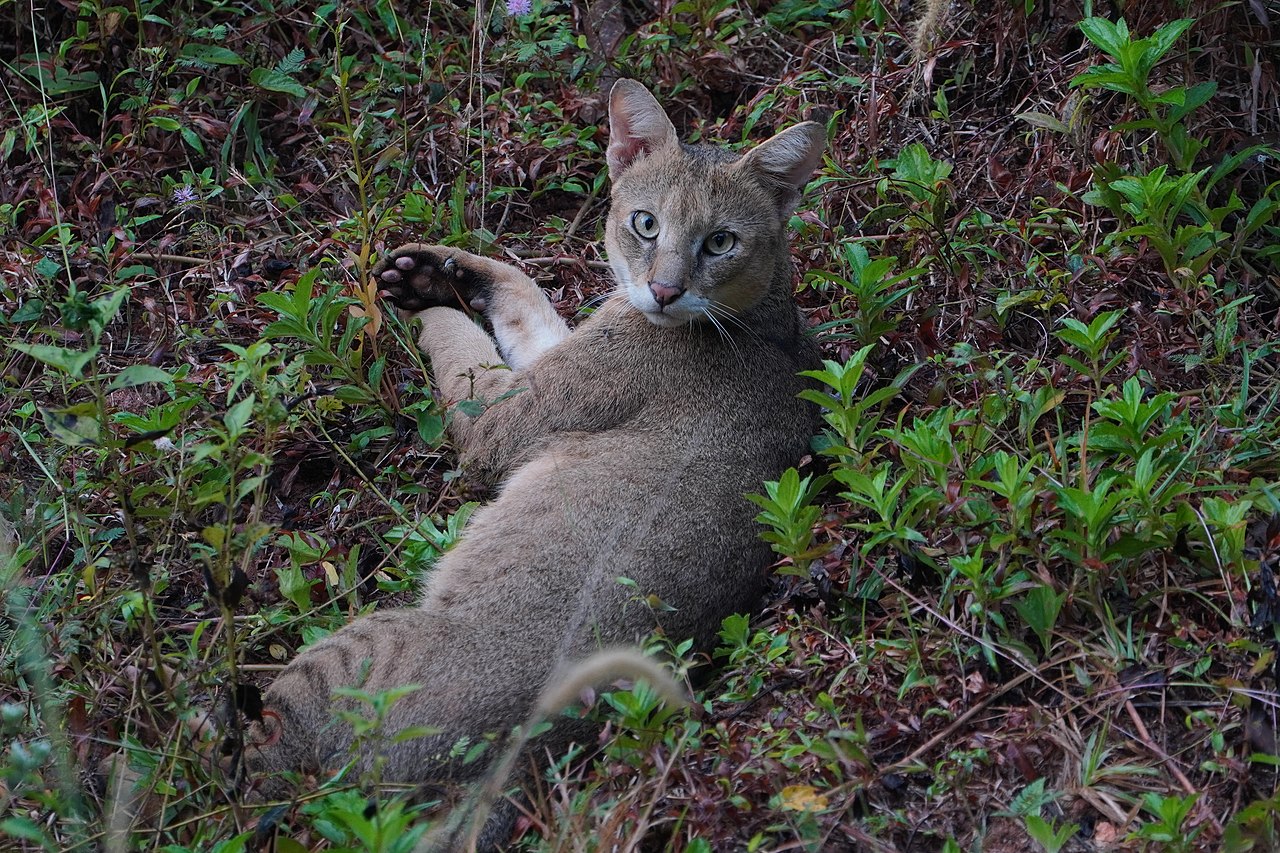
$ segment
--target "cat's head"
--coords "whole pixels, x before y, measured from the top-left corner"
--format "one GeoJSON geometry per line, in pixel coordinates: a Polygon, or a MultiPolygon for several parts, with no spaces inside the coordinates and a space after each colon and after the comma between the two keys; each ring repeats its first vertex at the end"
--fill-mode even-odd
{"type": "Polygon", "coordinates": [[[740,156],[715,146],[681,146],[671,121],[651,94],[634,80],[618,80],[609,96],[610,139],[606,155],[612,184],[612,204],[606,227],[606,248],[615,277],[632,304],[656,325],[671,326],[737,317],[759,301],[773,283],[775,270],[786,253],[786,224],[810,175],[820,162],[825,139],[822,127],[810,121],[791,127],[740,156]]]}

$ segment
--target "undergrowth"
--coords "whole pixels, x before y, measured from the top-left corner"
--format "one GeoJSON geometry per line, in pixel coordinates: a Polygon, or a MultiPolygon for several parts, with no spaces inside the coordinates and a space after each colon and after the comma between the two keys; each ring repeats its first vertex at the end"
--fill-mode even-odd
{"type": "MultiPolygon", "coordinates": [[[[930,38],[897,3],[564,3],[432,4],[414,13],[390,3],[237,6],[143,2],[130,6],[0,4],[6,119],[0,130],[0,225],[5,235],[1,283],[0,528],[4,623],[0,624],[0,837],[18,850],[412,850],[434,817],[432,808],[339,774],[296,803],[241,806],[200,715],[233,716],[300,649],[374,607],[403,603],[476,507],[444,438],[446,420],[404,327],[381,309],[365,272],[381,247],[418,236],[515,260],[536,276],[566,317],[609,288],[597,248],[605,202],[603,92],[620,75],[649,84],[689,136],[738,144],[805,117],[826,123],[831,151],[795,218],[798,295],[827,357],[810,395],[826,412],[809,461],[752,496],[779,563],[766,613],[726,619],[714,661],[697,659],[677,637],[653,641],[697,686],[694,712],[666,708],[644,684],[602,692],[593,705],[607,736],[559,762],[534,786],[516,850],[1266,850],[1280,848],[1276,723],[1280,458],[1280,182],[1274,41],[1254,5],[1014,3],[954,7],[930,38]],[[153,791],[136,827],[112,807],[111,778],[125,766],[153,791]]],[[[372,730],[395,696],[368,696],[372,730]]],[[[458,745],[473,760],[486,744],[458,745]]]]}

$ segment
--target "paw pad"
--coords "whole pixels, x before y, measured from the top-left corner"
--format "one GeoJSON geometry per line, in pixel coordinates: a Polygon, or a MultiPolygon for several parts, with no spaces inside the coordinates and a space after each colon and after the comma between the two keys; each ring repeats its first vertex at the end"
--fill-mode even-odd
{"type": "Polygon", "coordinates": [[[381,293],[399,308],[408,311],[419,311],[429,307],[441,306],[482,310],[487,303],[487,289],[484,285],[484,279],[457,258],[450,249],[410,244],[397,248],[375,266],[372,272],[381,293]]]}

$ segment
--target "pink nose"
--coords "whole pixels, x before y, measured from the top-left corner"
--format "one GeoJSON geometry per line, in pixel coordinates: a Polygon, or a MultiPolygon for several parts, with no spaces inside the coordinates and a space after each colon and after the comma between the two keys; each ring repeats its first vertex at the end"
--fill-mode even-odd
{"type": "Polygon", "coordinates": [[[686,291],[683,287],[673,286],[660,282],[650,282],[649,288],[655,300],[660,307],[665,307],[673,302],[677,299],[686,291]]]}

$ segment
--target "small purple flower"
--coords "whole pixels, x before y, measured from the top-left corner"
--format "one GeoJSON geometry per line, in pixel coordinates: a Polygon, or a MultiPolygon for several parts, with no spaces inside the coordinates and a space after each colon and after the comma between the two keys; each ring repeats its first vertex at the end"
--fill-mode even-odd
{"type": "Polygon", "coordinates": [[[525,16],[531,14],[531,0],[507,0],[507,11],[510,16],[515,17],[525,16]]]}
{"type": "Polygon", "coordinates": [[[188,204],[197,200],[199,197],[190,185],[184,185],[173,190],[171,198],[174,204],[181,205],[188,204]]]}

